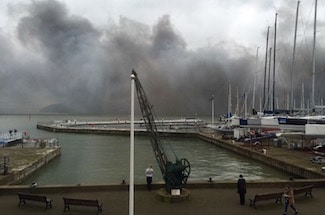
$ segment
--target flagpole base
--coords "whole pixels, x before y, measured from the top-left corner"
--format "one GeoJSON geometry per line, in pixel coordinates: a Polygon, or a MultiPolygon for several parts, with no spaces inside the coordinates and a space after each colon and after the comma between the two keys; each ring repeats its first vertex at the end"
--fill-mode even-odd
{"type": "Polygon", "coordinates": [[[175,195],[171,193],[167,192],[165,188],[162,188],[156,191],[156,195],[159,200],[163,202],[171,202],[169,203],[178,202],[182,202],[188,200],[189,200],[190,195],[190,191],[188,189],[182,188],[181,192],[180,193],[175,195]]]}

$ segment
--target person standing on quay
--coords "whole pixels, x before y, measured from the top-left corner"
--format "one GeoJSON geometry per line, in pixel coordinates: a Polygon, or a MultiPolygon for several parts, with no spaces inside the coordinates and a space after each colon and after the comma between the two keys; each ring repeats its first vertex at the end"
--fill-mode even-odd
{"type": "Polygon", "coordinates": [[[149,192],[151,189],[151,187],[153,176],[154,171],[151,165],[149,165],[148,168],[146,168],[145,172],[146,176],[147,188],[149,192]]]}
{"type": "Polygon", "coordinates": [[[239,194],[240,200],[240,205],[245,205],[245,201],[246,187],[246,181],[243,176],[243,174],[242,176],[240,173],[239,178],[237,182],[237,193],[239,194]]]}
{"type": "Polygon", "coordinates": [[[286,185],[285,188],[283,196],[284,196],[285,202],[284,215],[287,215],[287,211],[289,204],[290,206],[294,211],[296,215],[297,213],[298,215],[298,211],[295,207],[294,195],[292,187],[288,185],[286,185]]]}

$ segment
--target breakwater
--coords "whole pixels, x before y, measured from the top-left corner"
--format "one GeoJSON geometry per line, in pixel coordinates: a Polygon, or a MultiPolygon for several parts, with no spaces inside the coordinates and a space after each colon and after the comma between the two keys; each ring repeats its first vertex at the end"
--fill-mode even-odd
{"type": "MultiPolygon", "coordinates": [[[[98,127],[92,127],[88,126],[84,127],[66,126],[59,126],[44,124],[37,124],[37,128],[40,129],[53,132],[64,133],[69,133],[90,134],[94,134],[115,135],[130,135],[130,128],[126,128],[98,127]]],[[[157,131],[161,134],[161,135],[171,137],[175,136],[180,137],[195,137],[198,130],[198,128],[191,128],[183,129],[185,128],[181,129],[161,129],[157,131]]],[[[146,136],[148,131],[144,128],[137,128],[139,129],[135,129],[135,135],[146,136]]]]}

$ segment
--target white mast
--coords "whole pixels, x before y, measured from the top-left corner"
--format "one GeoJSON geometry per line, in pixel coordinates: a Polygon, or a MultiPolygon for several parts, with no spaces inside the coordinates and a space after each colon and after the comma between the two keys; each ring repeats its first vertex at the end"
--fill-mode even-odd
{"type": "Polygon", "coordinates": [[[293,77],[295,66],[295,61],[296,47],[296,43],[297,31],[298,23],[299,7],[300,1],[298,1],[297,4],[296,15],[295,26],[294,39],[293,54],[292,63],[291,80],[291,90],[290,107],[290,111],[293,111],[294,107],[293,104],[293,99],[294,101],[293,96],[294,98],[293,93],[293,77]]]}
{"type": "Polygon", "coordinates": [[[271,88],[271,69],[272,53],[272,47],[270,47],[269,52],[270,57],[269,58],[269,62],[268,77],[268,81],[267,96],[267,107],[269,111],[272,110],[271,105],[271,91],[272,93],[271,88]]]}
{"type": "Polygon", "coordinates": [[[229,84],[228,100],[228,111],[226,112],[228,112],[227,116],[228,114],[227,121],[227,126],[230,127],[230,123],[231,111],[232,107],[231,98],[231,84],[229,84]]]}
{"type": "Polygon", "coordinates": [[[211,110],[212,108],[211,113],[212,111],[211,116],[211,126],[215,125],[214,124],[214,108],[215,110],[214,105],[214,95],[212,95],[210,101],[211,99],[211,107],[212,105],[211,110]]]}
{"type": "Polygon", "coordinates": [[[264,76],[264,80],[263,97],[263,108],[264,110],[268,108],[269,107],[265,107],[268,102],[265,100],[268,99],[268,94],[266,88],[267,73],[267,69],[268,53],[268,46],[269,34],[270,26],[268,26],[267,31],[266,47],[265,60],[264,76]]]}
{"type": "Polygon", "coordinates": [[[248,94],[244,93],[244,118],[247,119],[247,95],[248,94]]]}
{"type": "Polygon", "coordinates": [[[254,115],[256,110],[255,109],[255,99],[256,83],[257,76],[258,64],[258,53],[259,47],[257,47],[256,52],[256,66],[254,78],[253,91],[253,97],[252,112],[253,112],[252,114],[254,115]]]}
{"type": "Polygon", "coordinates": [[[275,111],[275,76],[276,64],[275,66],[276,62],[276,43],[277,27],[277,21],[278,13],[276,13],[275,16],[275,21],[274,38],[274,42],[273,57],[274,55],[273,60],[273,89],[272,87],[273,91],[273,97],[272,95],[273,103],[273,114],[275,111]]]}
{"type": "Polygon", "coordinates": [[[134,213],[134,92],[135,78],[134,74],[131,74],[131,118],[130,137],[130,176],[129,195],[129,215],[133,215],[134,213]]]}
{"type": "Polygon", "coordinates": [[[235,113],[238,117],[240,115],[239,104],[240,100],[239,102],[239,92],[237,87],[236,101],[236,108],[235,113]]]}
{"type": "Polygon", "coordinates": [[[301,109],[303,112],[304,115],[305,113],[305,87],[304,83],[302,83],[301,88],[301,109]]]}
{"type": "Polygon", "coordinates": [[[312,102],[312,107],[311,107],[313,112],[315,112],[315,69],[316,65],[315,56],[315,52],[316,46],[315,48],[316,42],[316,28],[317,12],[317,0],[315,0],[315,5],[314,22],[314,30],[313,47],[313,53],[312,57],[313,61],[312,80],[312,102]]]}

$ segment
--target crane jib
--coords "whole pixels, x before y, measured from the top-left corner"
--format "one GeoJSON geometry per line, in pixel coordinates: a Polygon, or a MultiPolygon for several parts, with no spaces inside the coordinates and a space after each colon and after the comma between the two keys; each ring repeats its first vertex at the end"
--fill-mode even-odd
{"type": "Polygon", "coordinates": [[[152,104],[151,106],[143,88],[138,78],[137,74],[133,69],[132,73],[134,76],[135,85],[138,99],[141,111],[145,124],[157,162],[158,162],[159,166],[165,182],[166,190],[170,192],[172,188],[173,189],[182,189],[187,182],[188,176],[189,178],[191,167],[190,169],[190,164],[188,160],[184,158],[180,159],[176,159],[175,163],[171,162],[168,158],[160,142],[159,132],[158,132],[153,113],[152,104]]]}

